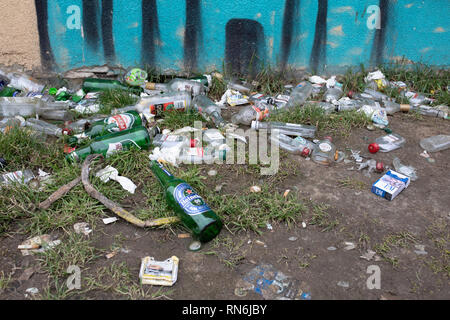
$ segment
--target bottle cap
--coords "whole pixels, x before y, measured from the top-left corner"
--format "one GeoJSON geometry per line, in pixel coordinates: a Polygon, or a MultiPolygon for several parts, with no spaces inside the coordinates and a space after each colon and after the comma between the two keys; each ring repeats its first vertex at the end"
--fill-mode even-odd
{"type": "Polygon", "coordinates": [[[368,148],[369,152],[373,154],[377,153],[380,149],[380,147],[377,143],[373,143],[369,145],[368,148]]]}
{"type": "Polygon", "coordinates": [[[324,140],[328,140],[328,141],[332,142],[333,140],[331,136],[328,136],[324,137],[324,140]]]}
{"type": "Polygon", "coordinates": [[[308,157],[311,152],[309,148],[304,148],[301,154],[301,156],[306,157],[308,157]]]}
{"type": "Polygon", "coordinates": [[[151,83],[149,82],[145,84],[145,88],[148,90],[155,90],[156,88],[156,83],[151,83]]]}
{"type": "Polygon", "coordinates": [[[385,171],[384,170],[384,166],[383,162],[377,162],[376,165],[376,171],[381,172],[385,171]]]}
{"type": "Polygon", "coordinates": [[[251,129],[256,130],[257,130],[258,124],[258,122],[256,121],[252,121],[251,125],[251,129]]]}
{"type": "Polygon", "coordinates": [[[198,143],[199,142],[195,139],[191,139],[190,142],[190,146],[191,148],[195,148],[198,143]]]}
{"type": "Polygon", "coordinates": [[[409,104],[401,104],[400,107],[400,111],[406,112],[410,111],[411,107],[409,104]]]}

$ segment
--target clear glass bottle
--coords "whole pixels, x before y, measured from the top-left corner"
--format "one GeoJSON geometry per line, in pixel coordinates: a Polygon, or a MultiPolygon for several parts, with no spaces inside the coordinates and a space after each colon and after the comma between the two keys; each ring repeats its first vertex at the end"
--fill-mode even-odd
{"type": "Polygon", "coordinates": [[[389,152],[400,148],[405,144],[406,140],[402,137],[399,135],[395,133],[391,133],[391,134],[381,137],[378,138],[374,141],[379,145],[380,149],[380,152],[389,152]]]}
{"type": "Polygon", "coordinates": [[[247,125],[251,125],[252,121],[260,121],[269,116],[269,110],[267,109],[261,109],[256,106],[252,105],[244,107],[242,107],[239,111],[239,112],[232,115],[231,119],[232,123],[237,125],[240,124],[247,125]]]}
{"type": "Polygon", "coordinates": [[[215,104],[212,100],[205,95],[198,95],[193,99],[192,104],[194,109],[200,114],[208,121],[211,119],[218,128],[222,128],[228,123],[224,120],[221,115],[221,108],[215,104]]]}
{"type": "Polygon", "coordinates": [[[313,143],[301,137],[292,138],[284,134],[279,134],[278,136],[271,134],[271,143],[278,143],[280,148],[290,153],[294,154],[298,154],[306,157],[310,155],[315,146],[313,143]]]}
{"type": "Polygon", "coordinates": [[[46,134],[55,136],[60,137],[63,135],[63,130],[57,126],[46,122],[44,121],[33,118],[28,118],[30,119],[26,120],[24,125],[31,128],[35,131],[41,132],[46,134]]]}
{"type": "Polygon", "coordinates": [[[146,83],[146,89],[151,90],[159,90],[165,92],[174,92],[183,91],[188,92],[194,97],[200,94],[206,94],[206,87],[202,83],[197,81],[177,78],[176,78],[167,83],[146,83]]]}
{"type": "Polygon", "coordinates": [[[192,101],[191,95],[186,92],[170,92],[165,94],[154,96],[142,97],[135,107],[135,108],[139,113],[156,115],[155,116],[164,114],[165,112],[176,111],[184,111],[190,108],[192,101]]]}
{"type": "Polygon", "coordinates": [[[323,140],[318,142],[317,145],[312,152],[311,157],[312,161],[319,164],[325,165],[329,165],[336,161],[338,157],[338,153],[336,148],[332,142],[330,137],[327,137],[323,140]]]}
{"type": "Polygon", "coordinates": [[[280,133],[291,136],[300,136],[310,138],[314,138],[317,130],[315,126],[306,125],[290,123],[274,122],[265,122],[253,121],[251,125],[253,130],[259,130],[264,129],[270,132],[273,130],[279,130],[280,133]]]}

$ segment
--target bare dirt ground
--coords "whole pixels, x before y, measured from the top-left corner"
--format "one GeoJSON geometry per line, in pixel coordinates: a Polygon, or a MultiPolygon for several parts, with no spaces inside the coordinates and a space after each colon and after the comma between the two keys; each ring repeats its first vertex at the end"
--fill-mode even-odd
{"type": "MultiPolygon", "coordinates": [[[[288,296],[288,290],[309,293],[314,300],[329,299],[397,300],[414,299],[450,299],[449,265],[450,235],[450,198],[447,193],[450,183],[449,167],[450,150],[432,154],[435,164],[418,155],[423,151],[419,145],[419,139],[433,135],[450,133],[450,122],[424,117],[420,120],[401,114],[390,118],[390,128],[408,140],[403,148],[387,153],[378,153],[372,157],[390,166],[396,155],[406,164],[416,167],[419,178],[391,202],[371,193],[370,188],[380,175],[375,173],[369,178],[359,171],[349,169],[356,165],[341,163],[325,168],[298,156],[288,155],[289,160],[295,165],[295,174],[290,174],[276,186],[281,191],[288,189],[303,201],[321,204],[327,209],[320,223],[313,223],[320,215],[320,206],[315,215],[305,216],[306,229],[300,224],[291,225],[272,223],[273,230],[263,229],[261,235],[251,231],[231,234],[225,227],[217,240],[204,245],[200,252],[192,252],[187,249],[191,239],[180,239],[172,229],[154,230],[141,230],[122,221],[106,226],[99,222],[92,236],[95,248],[109,249],[119,236],[122,248],[126,249],[111,259],[101,257],[82,271],[82,278],[86,279],[101,268],[124,263],[133,281],[138,282],[140,259],[148,255],[162,261],[174,255],[180,258],[178,280],[172,288],[149,287],[153,298],[215,300],[258,300],[288,296]],[[289,287],[273,291],[275,273],[268,271],[258,280],[268,279],[267,288],[262,280],[256,287],[246,288],[249,272],[253,269],[267,264],[288,277],[289,287]],[[366,282],[372,274],[367,272],[369,266],[378,266],[380,271],[380,289],[369,289],[366,282]],[[360,257],[369,250],[374,250],[377,254],[370,262],[360,257]],[[415,245],[423,245],[426,254],[418,254],[415,245]],[[345,250],[346,242],[352,242],[357,246],[351,250],[345,250]]],[[[25,289],[32,287],[42,290],[49,279],[45,273],[37,271],[29,280],[18,280],[25,269],[38,265],[35,257],[22,257],[17,247],[28,235],[0,238],[0,271],[13,272],[11,284],[0,295],[0,299],[25,299],[25,289]]],[[[379,130],[373,131],[354,129],[348,138],[336,138],[335,143],[342,150],[348,148],[362,151],[361,155],[370,156],[366,147],[377,137],[385,133],[379,130]]],[[[255,183],[265,181],[250,180],[225,166],[214,166],[227,183],[222,192],[231,194],[245,190],[255,183]]],[[[116,291],[95,289],[76,294],[70,299],[127,299],[128,295],[118,295],[116,291]]],[[[219,182],[210,177],[205,183],[213,189],[219,182]]],[[[209,166],[202,166],[202,173],[206,176],[209,166]]],[[[113,275],[107,272],[111,285],[115,281],[113,275]]]]}

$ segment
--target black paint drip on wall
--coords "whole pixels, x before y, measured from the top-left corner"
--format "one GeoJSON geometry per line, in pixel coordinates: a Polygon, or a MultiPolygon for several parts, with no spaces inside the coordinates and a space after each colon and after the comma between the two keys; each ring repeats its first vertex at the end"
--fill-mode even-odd
{"type": "Polygon", "coordinates": [[[37,23],[39,38],[40,45],[41,63],[43,68],[47,70],[51,70],[55,68],[55,61],[50,42],[48,30],[48,21],[47,0],[35,0],[35,4],[37,15],[37,23]]]}
{"type": "Polygon", "coordinates": [[[83,30],[85,37],[87,45],[89,46],[91,50],[97,51],[99,47],[99,33],[98,28],[99,30],[98,20],[99,4],[98,0],[83,0],[82,5],[83,9],[82,14],[83,18],[82,20],[83,26],[83,30]]]}
{"type": "Polygon", "coordinates": [[[156,0],[142,0],[142,51],[141,55],[143,64],[149,66],[154,66],[156,59],[157,44],[160,39],[160,35],[159,24],[156,0]]]}
{"type": "Polygon", "coordinates": [[[386,38],[388,19],[389,7],[389,0],[380,0],[379,3],[380,10],[381,28],[376,30],[371,55],[371,65],[379,65],[383,63],[384,57],[384,50],[386,43],[386,38]]]}
{"type": "Polygon", "coordinates": [[[256,21],[248,19],[231,19],[226,26],[226,48],[225,57],[226,67],[230,73],[247,74],[253,75],[258,72],[264,59],[265,47],[264,30],[262,25],[256,21]]]}
{"type": "Polygon", "coordinates": [[[189,72],[196,70],[198,65],[199,50],[202,39],[201,7],[200,0],[186,0],[186,23],[185,27],[184,48],[184,63],[185,69],[189,72]]]}
{"type": "Polygon", "coordinates": [[[102,20],[101,18],[102,32],[103,43],[104,55],[105,59],[108,64],[114,64],[116,59],[114,43],[113,30],[113,0],[102,0],[102,20]]]}
{"type": "Polygon", "coordinates": [[[287,63],[291,52],[293,40],[297,37],[298,34],[299,16],[300,0],[286,0],[285,5],[283,21],[282,33],[281,46],[281,56],[280,67],[282,70],[285,69],[287,63]]]}
{"type": "Polygon", "coordinates": [[[318,7],[318,13],[316,23],[315,32],[315,36],[311,55],[310,60],[310,66],[311,70],[315,73],[326,64],[326,53],[327,31],[327,24],[328,4],[328,0],[319,0],[318,7]]]}

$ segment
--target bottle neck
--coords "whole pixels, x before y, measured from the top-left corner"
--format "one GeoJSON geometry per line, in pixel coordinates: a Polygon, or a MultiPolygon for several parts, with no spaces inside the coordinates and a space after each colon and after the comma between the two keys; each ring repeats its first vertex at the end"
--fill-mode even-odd
{"type": "Polygon", "coordinates": [[[157,161],[153,160],[151,162],[151,167],[152,171],[156,176],[164,187],[168,187],[169,183],[175,179],[175,178],[171,173],[166,170],[164,166],[157,161]]]}

